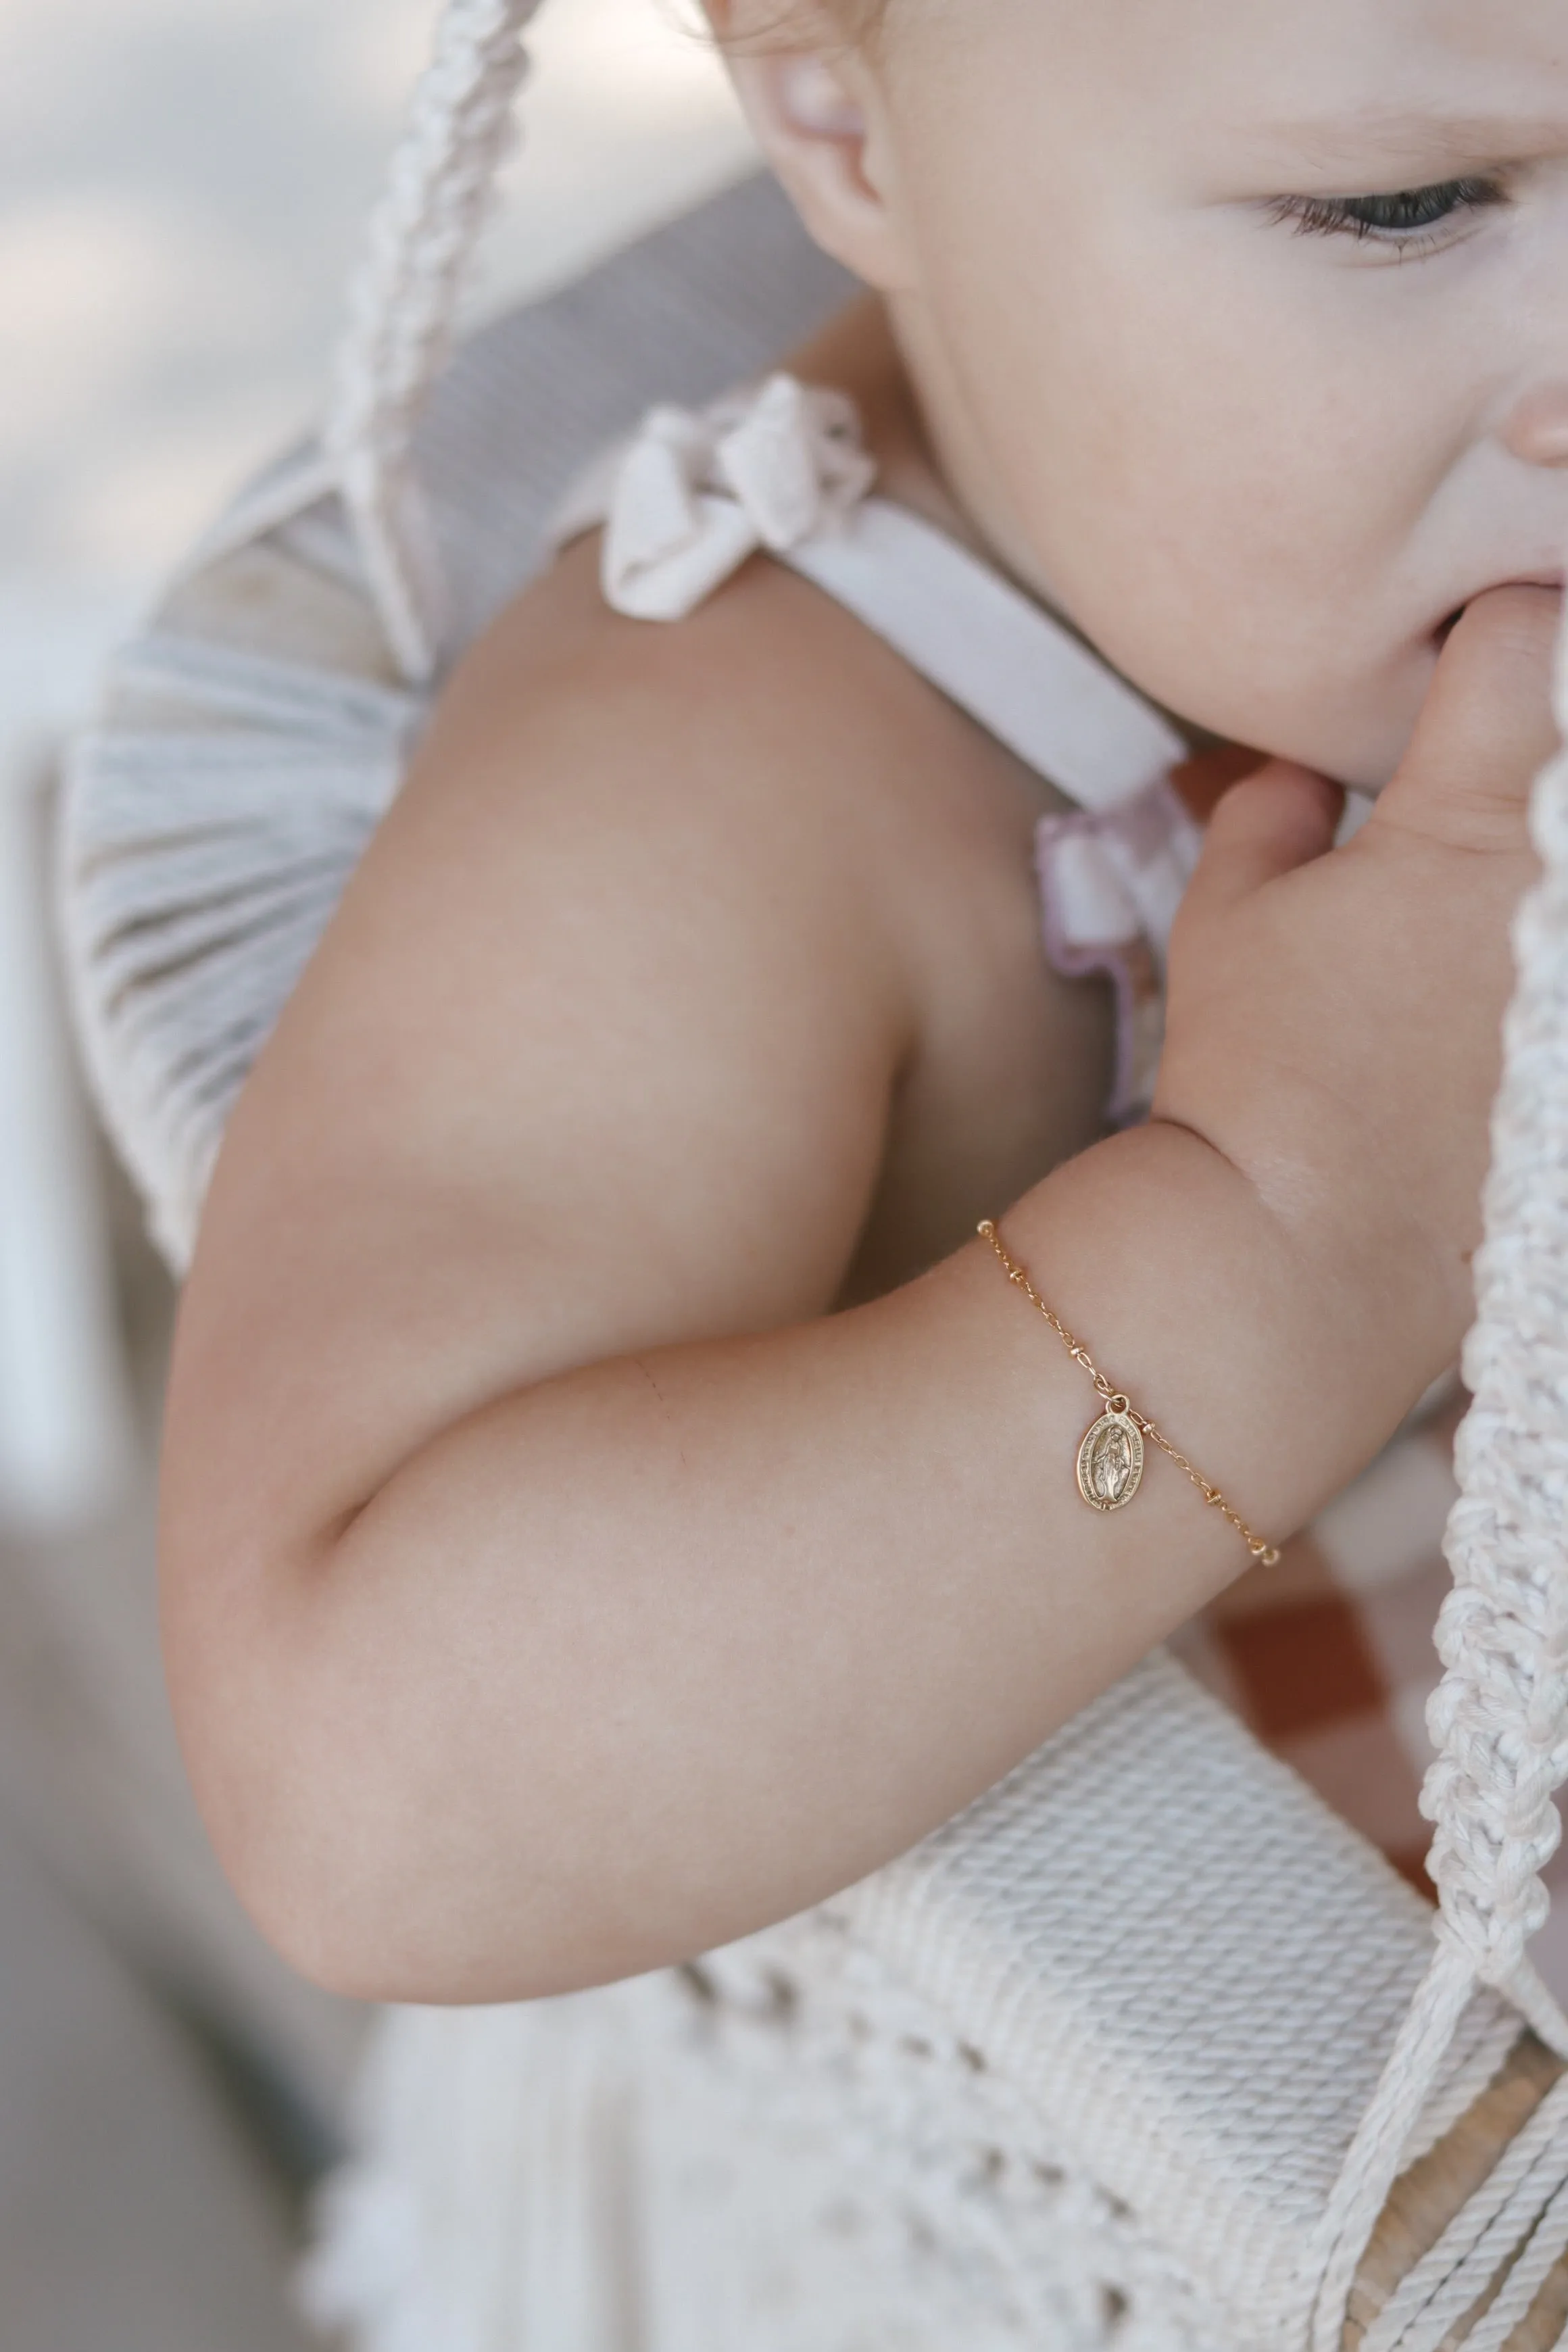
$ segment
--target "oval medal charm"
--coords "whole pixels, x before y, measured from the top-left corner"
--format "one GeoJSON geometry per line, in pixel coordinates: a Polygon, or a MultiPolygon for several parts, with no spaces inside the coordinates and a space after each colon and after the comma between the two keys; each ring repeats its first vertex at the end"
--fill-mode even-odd
{"type": "Polygon", "coordinates": [[[1140,1486],[1144,1469],[1144,1445],[1141,1432],[1126,1412],[1108,1411],[1085,1433],[1077,1458],[1077,1480],[1082,1498],[1097,1510],[1107,1514],[1122,1508],[1132,1500],[1140,1486]]]}

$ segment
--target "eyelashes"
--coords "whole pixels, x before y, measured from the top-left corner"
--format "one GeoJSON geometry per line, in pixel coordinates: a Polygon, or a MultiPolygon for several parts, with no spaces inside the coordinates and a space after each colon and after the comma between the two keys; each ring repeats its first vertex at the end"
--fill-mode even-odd
{"type": "Polygon", "coordinates": [[[1400,253],[1441,243],[1440,232],[1456,225],[1466,216],[1507,203],[1507,194],[1499,180],[1468,176],[1391,194],[1348,197],[1287,196],[1275,199],[1268,208],[1271,220],[1300,235],[1349,236],[1358,242],[1381,244],[1400,253]]]}

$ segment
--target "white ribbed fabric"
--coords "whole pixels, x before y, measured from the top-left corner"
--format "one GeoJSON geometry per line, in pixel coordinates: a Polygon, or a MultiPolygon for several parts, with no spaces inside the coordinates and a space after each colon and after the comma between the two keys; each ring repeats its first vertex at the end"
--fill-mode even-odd
{"type": "MultiPolygon", "coordinates": [[[[835,1906],[713,1961],[555,2010],[389,2017],[368,2097],[363,2159],[339,2187],[310,2295],[374,2352],[820,2352],[1060,2345],[1068,2352],[1271,2352],[1338,2344],[1350,2276],[1394,2171],[1434,2140],[1497,2068],[1524,2011],[1562,2048],[1568,2037],[1524,1959],[1568,1749],[1563,1664],[1568,1227],[1568,767],[1555,766],[1537,795],[1543,879],[1524,912],[1468,1371],[1478,1400],[1463,1444],[1430,1806],[1444,1908],[1436,1957],[1422,1908],[1383,1864],[1163,1660],[1150,1661],[957,1822],[835,1906]]],[[[185,1255],[226,1111],[396,780],[424,705],[408,692],[529,573],[547,510],[587,457],[657,397],[698,401],[763,366],[840,287],[765,190],[744,190],[462,355],[425,405],[516,78],[528,0],[453,0],[382,215],[323,445],[280,466],[217,531],[148,636],[127,653],[68,793],[62,870],[68,951],[82,1035],[103,1107],[176,1263],[185,1255]]],[[[1560,2099],[1385,2315],[1377,2352],[1432,2352],[1483,2255],[1526,2250],[1472,2345],[1486,2352],[1568,2234],[1560,2099]]]]}

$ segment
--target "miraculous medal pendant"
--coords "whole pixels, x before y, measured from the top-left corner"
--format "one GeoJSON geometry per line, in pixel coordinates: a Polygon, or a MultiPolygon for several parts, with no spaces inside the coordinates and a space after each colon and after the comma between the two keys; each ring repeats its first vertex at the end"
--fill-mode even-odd
{"type": "Polygon", "coordinates": [[[1110,1408],[1085,1433],[1077,1456],[1077,1485],[1085,1502],[1101,1513],[1115,1512],[1130,1504],[1140,1488],[1144,1467],[1144,1445],[1142,1433],[1130,1413],[1125,1397],[1111,1398],[1110,1408]]]}

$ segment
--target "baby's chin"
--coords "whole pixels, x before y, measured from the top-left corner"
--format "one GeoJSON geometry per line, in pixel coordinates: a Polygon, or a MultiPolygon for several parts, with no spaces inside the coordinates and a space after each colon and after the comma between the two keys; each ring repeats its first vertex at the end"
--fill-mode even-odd
{"type": "MultiPolygon", "coordinates": [[[[1374,671],[1352,663],[1325,663],[1310,679],[1296,679],[1277,669],[1269,677],[1238,674],[1209,680],[1208,709],[1177,713],[1210,731],[1312,769],[1361,795],[1375,798],[1396,772],[1405,757],[1448,640],[1470,605],[1458,607],[1427,635],[1400,646],[1374,671]]],[[[1500,591],[1524,590],[1562,600],[1561,581],[1542,579],[1500,583],[1500,591]]]]}
{"type": "Polygon", "coordinates": [[[1102,599],[1101,609],[1075,614],[1065,598],[1054,600],[1054,609],[1125,680],[1163,711],[1195,748],[1229,744],[1303,765],[1359,793],[1376,796],[1395,773],[1410,741],[1442,650],[1443,629],[1408,635],[1348,614],[1333,619],[1285,599],[1215,609],[1174,608],[1168,598],[1142,598],[1133,591],[1102,599]]]}
{"type": "Polygon", "coordinates": [[[1394,775],[1406,751],[1436,664],[1439,648],[1436,641],[1416,658],[1403,659],[1394,675],[1374,679],[1316,677],[1300,686],[1278,678],[1262,693],[1254,678],[1215,682],[1216,691],[1200,708],[1163,705],[1176,723],[1198,738],[1248,746],[1264,756],[1286,760],[1311,769],[1356,793],[1373,799],[1394,775]]]}

